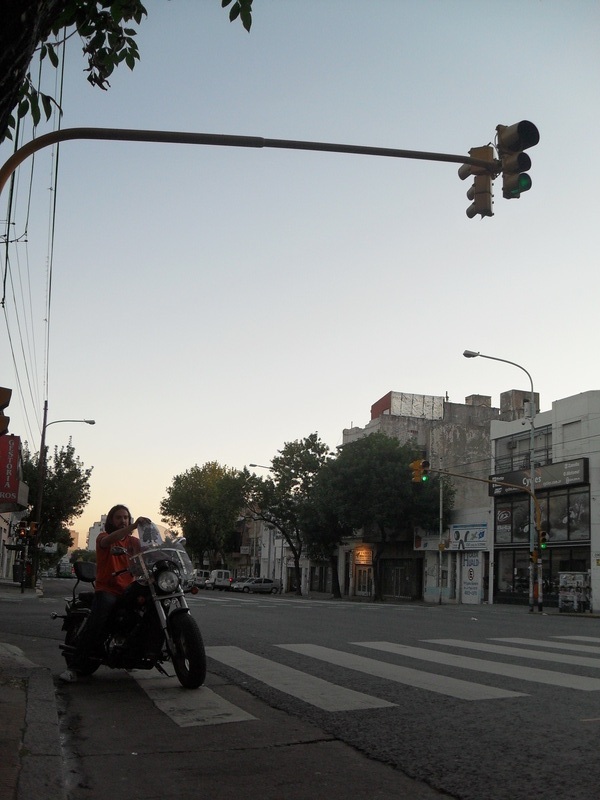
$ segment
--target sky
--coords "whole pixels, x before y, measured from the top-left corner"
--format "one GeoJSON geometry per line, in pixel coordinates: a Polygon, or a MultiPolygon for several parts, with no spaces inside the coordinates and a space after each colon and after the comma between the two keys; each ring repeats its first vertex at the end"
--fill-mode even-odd
{"type": "MultiPolygon", "coordinates": [[[[467,155],[470,148],[494,142],[496,125],[531,120],[540,130],[540,143],[531,150],[533,189],[516,200],[505,200],[496,180],[493,218],[468,219],[466,191],[455,164],[305,151],[73,140],[28,159],[18,170],[8,251],[10,271],[0,344],[0,385],[13,388],[10,430],[39,450],[43,403],[48,400],[48,421],[95,419],[97,424],[61,423],[46,428],[49,448],[72,442],[85,467],[93,467],[90,502],[73,527],[82,534],[117,502],[160,523],[160,504],[175,476],[212,460],[238,470],[251,463],[268,465],[285,443],[316,433],[333,450],[342,443],[343,429],[368,423],[371,405],[389,391],[445,396],[461,404],[469,394],[489,395],[498,407],[502,391],[531,388],[522,369],[490,360],[462,358],[465,348],[512,361],[530,372],[543,412],[557,399],[600,388],[598,369],[598,173],[594,155],[600,122],[600,5],[594,0],[504,0],[420,0],[256,0],[250,34],[213,0],[150,0],[137,37],[142,59],[133,71],[119,67],[106,92],[88,86],[80,41],[68,41],[62,90],[63,128],[84,126],[202,132],[360,145],[467,155]]],[[[54,69],[44,68],[45,90],[60,92],[54,69]]],[[[0,195],[0,224],[5,235],[9,193],[0,195]]],[[[0,165],[12,154],[11,142],[0,145],[0,165]]]]}

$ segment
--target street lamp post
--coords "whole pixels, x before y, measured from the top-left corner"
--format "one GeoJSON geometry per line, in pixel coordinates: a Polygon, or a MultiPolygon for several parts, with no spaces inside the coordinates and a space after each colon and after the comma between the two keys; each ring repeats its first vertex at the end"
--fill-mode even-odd
{"type": "MultiPolygon", "coordinates": [[[[529,611],[534,612],[534,561],[537,555],[536,526],[537,517],[536,512],[535,489],[535,417],[536,413],[534,387],[531,375],[523,366],[515,362],[469,350],[465,350],[462,355],[467,358],[480,357],[509,364],[522,370],[528,376],[530,383],[530,406],[529,411],[530,433],[529,461],[530,471],[530,504],[529,527],[529,611]]],[[[543,605],[541,571],[541,554],[538,568],[539,572],[538,597],[538,611],[543,611],[543,605]]]]}
{"type": "MultiPolygon", "coordinates": [[[[36,520],[38,532],[41,524],[41,515],[43,499],[43,493],[46,471],[46,434],[47,428],[51,425],[61,423],[83,423],[91,425],[95,425],[95,420],[87,419],[64,419],[47,422],[48,404],[47,399],[44,404],[41,438],[38,469],[38,489],[36,505],[36,520]]],[[[34,584],[37,577],[37,556],[34,572],[34,584]]]]}

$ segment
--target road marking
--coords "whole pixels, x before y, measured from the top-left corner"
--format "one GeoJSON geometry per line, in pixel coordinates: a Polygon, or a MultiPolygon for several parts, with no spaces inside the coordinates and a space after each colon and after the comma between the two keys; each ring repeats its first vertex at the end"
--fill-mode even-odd
{"type": "Polygon", "coordinates": [[[346,711],[388,707],[392,707],[394,704],[369,695],[345,688],[279,663],[256,655],[234,646],[215,646],[206,648],[207,655],[278,690],[302,700],[326,711],[346,711]]]}
{"type": "Polygon", "coordinates": [[[175,677],[166,677],[154,670],[150,671],[133,671],[132,675],[159,710],[166,714],[180,727],[189,727],[211,725],[252,720],[256,718],[228,701],[205,686],[195,690],[184,689],[175,677]]]}
{"type": "MultiPolygon", "coordinates": [[[[531,639],[516,637],[508,638],[493,638],[492,641],[499,641],[517,644],[530,645],[544,647],[551,649],[559,649],[594,654],[600,654],[600,647],[549,641],[531,639]]],[[[564,637],[569,638],[587,640],[586,637],[564,637]]],[[[591,638],[590,641],[598,641],[591,638]]]]}
{"type": "Polygon", "coordinates": [[[575,640],[595,642],[600,642],[600,637],[586,636],[577,636],[574,635],[570,636],[556,636],[552,638],[557,638],[575,640]]]}
{"type": "Polygon", "coordinates": [[[539,683],[586,691],[600,691],[600,679],[557,672],[522,666],[490,661],[425,649],[386,642],[355,642],[356,645],[434,663],[522,680],[539,683]]]}
{"type": "MultiPolygon", "coordinates": [[[[426,672],[324,647],[310,644],[301,644],[297,645],[277,645],[284,649],[314,658],[339,666],[407,685],[466,700],[478,700],[499,699],[523,696],[520,693],[478,684],[472,682],[426,672]]],[[[370,646],[370,643],[354,643],[364,646],[370,646]]]]}
{"type": "Polygon", "coordinates": [[[506,646],[452,639],[431,639],[424,642],[446,646],[510,656],[517,658],[525,658],[536,660],[575,665],[600,669],[600,659],[559,653],[550,653],[537,650],[519,648],[506,646]]]}

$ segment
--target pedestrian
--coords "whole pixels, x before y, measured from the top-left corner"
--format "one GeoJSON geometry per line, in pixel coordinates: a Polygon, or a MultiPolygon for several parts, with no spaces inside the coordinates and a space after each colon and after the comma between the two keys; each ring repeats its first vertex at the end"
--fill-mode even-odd
{"type": "Polygon", "coordinates": [[[70,667],[60,675],[60,679],[66,682],[75,682],[78,676],[77,671],[78,662],[94,654],[101,642],[107,621],[119,598],[134,579],[128,569],[129,557],[141,551],[139,538],[131,534],[139,527],[151,523],[148,517],[138,517],[134,522],[128,508],[124,505],[115,505],[107,514],[104,530],[98,536],[96,542],[96,571],[95,592],[89,619],[79,642],[70,667]]]}

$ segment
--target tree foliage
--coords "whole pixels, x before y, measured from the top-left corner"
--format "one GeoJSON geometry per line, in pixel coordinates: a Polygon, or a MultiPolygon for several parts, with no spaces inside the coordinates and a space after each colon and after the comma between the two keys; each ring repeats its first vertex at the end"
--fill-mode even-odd
{"type": "Polygon", "coordinates": [[[236,549],[235,534],[236,524],[244,507],[246,476],[242,473],[214,462],[206,462],[202,467],[195,466],[183,473],[174,477],[171,486],[167,488],[166,496],[161,502],[160,509],[164,522],[180,529],[186,539],[186,545],[195,559],[201,563],[206,554],[211,565],[226,560],[228,554],[236,549]]]}
{"type": "MultiPolygon", "coordinates": [[[[416,527],[435,530],[439,524],[439,479],[435,478],[418,485],[412,483],[409,463],[419,455],[411,445],[404,445],[380,432],[344,445],[336,459],[327,465],[325,490],[327,506],[340,525],[362,530],[364,540],[373,542],[374,564],[374,597],[381,599],[381,578],[380,559],[388,543],[394,541],[411,541],[416,527]]],[[[446,495],[446,509],[451,508],[452,496],[448,491],[446,495]]]]}
{"type": "MultiPolygon", "coordinates": [[[[69,439],[68,445],[54,448],[53,457],[46,456],[46,465],[42,496],[40,523],[40,539],[42,543],[57,543],[63,546],[62,555],[73,542],[69,528],[73,525],[75,519],[81,516],[90,497],[90,479],[93,468],[85,468],[69,439]]],[[[30,515],[31,519],[38,519],[38,502],[40,471],[39,466],[39,453],[31,454],[26,444],[23,449],[23,480],[29,487],[29,496],[32,506],[30,515]]]]}
{"type": "Polygon", "coordinates": [[[250,504],[255,518],[263,520],[281,532],[291,551],[294,561],[296,593],[301,595],[301,577],[300,560],[305,548],[305,525],[311,502],[311,496],[315,478],[329,457],[329,449],[319,438],[316,432],[303,439],[286,443],[272,461],[271,476],[265,479],[257,478],[250,484],[250,504]]]}
{"type": "Polygon", "coordinates": [[[57,544],[56,553],[50,554],[34,550],[32,580],[34,580],[39,568],[46,568],[56,565],[74,542],[70,529],[74,522],[83,512],[90,498],[90,478],[93,468],[85,468],[69,439],[68,445],[59,448],[55,447],[53,456],[49,459],[46,447],[46,461],[44,475],[41,509],[41,516],[38,509],[40,472],[40,453],[31,454],[25,442],[22,453],[23,465],[23,480],[29,486],[30,520],[40,520],[39,542],[43,544],[57,544]]]}
{"type": "MultiPolygon", "coordinates": [[[[72,36],[79,36],[86,62],[87,79],[91,85],[107,90],[112,72],[124,62],[131,70],[140,57],[135,35],[147,12],[140,0],[10,0],[2,5],[2,24],[0,28],[0,142],[6,137],[10,138],[18,120],[30,112],[35,125],[40,121],[42,112],[49,119],[55,100],[39,90],[31,74],[31,64],[37,51],[41,62],[47,58],[53,67],[59,66],[59,49],[64,41],[72,36]]],[[[230,6],[229,17],[232,22],[239,18],[245,29],[249,32],[252,22],[252,0],[220,0],[223,8],[230,6]]]]}

